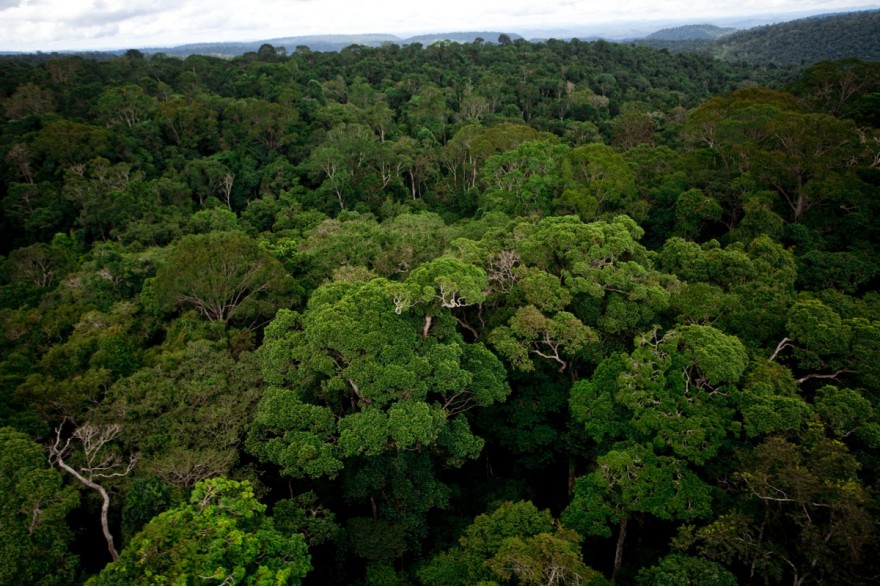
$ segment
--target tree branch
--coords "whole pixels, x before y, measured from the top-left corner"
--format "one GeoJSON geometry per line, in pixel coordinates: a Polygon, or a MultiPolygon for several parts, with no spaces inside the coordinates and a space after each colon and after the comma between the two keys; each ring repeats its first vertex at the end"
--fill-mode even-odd
{"type": "Polygon", "coordinates": [[[774,361],[777,356],[784,348],[792,346],[791,342],[793,341],[788,338],[784,337],[780,343],[777,346],[775,350],[769,358],[768,361],[774,361]]]}
{"type": "Polygon", "coordinates": [[[846,373],[854,373],[858,371],[846,368],[843,368],[838,370],[833,373],[826,374],[822,374],[816,373],[807,375],[801,378],[796,380],[796,383],[799,384],[811,379],[835,379],[840,375],[846,373]]]}

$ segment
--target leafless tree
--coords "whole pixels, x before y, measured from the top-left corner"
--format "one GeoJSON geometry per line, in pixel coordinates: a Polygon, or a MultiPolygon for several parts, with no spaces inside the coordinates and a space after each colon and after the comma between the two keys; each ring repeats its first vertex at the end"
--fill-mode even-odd
{"type": "Polygon", "coordinates": [[[103,425],[88,424],[77,428],[64,440],[63,435],[64,423],[55,429],[55,440],[49,447],[49,462],[70,474],[86,486],[98,492],[102,496],[101,523],[103,532],[111,557],[115,562],[119,557],[108,523],[108,515],[110,503],[110,496],[106,488],[96,480],[127,476],[137,463],[137,455],[132,453],[127,463],[116,453],[104,448],[120,434],[121,426],[117,424],[103,425]],[[73,454],[72,440],[77,440],[82,450],[81,464],[77,469],[64,460],[73,454]]]}

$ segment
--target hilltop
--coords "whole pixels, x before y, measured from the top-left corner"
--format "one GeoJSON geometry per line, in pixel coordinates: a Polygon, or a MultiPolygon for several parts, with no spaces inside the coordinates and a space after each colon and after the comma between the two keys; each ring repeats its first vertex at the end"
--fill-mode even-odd
{"type": "Polygon", "coordinates": [[[720,36],[713,40],[697,34],[695,29],[684,28],[663,30],[633,42],[637,44],[678,52],[704,52],[720,58],[731,60],[742,60],[757,63],[798,64],[811,64],[821,61],[852,57],[867,61],[880,60],[880,11],[874,10],[812,17],[771,25],[761,26],[720,36]],[[682,36],[689,33],[694,36],[682,36]]]}
{"type": "Polygon", "coordinates": [[[663,29],[655,32],[645,37],[646,39],[668,41],[707,40],[715,40],[731,34],[738,31],[732,27],[721,27],[710,24],[697,24],[695,25],[687,25],[663,29]]]}

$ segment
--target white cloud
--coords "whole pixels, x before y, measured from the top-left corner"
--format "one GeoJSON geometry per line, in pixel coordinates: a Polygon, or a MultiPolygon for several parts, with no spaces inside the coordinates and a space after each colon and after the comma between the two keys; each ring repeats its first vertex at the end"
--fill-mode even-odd
{"type": "Polygon", "coordinates": [[[194,42],[233,40],[257,40],[309,34],[382,33],[405,34],[473,30],[502,30],[509,32],[556,27],[587,27],[591,24],[619,20],[662,20],[684,19],[694,22],[722,16],[815,10],[838,10],[843,7],[870,6],[878,0],[722,0],[696,7],[692,0],[616,0],[611,3],[581,0],[546,0],[540,3],[533,0],[383,0],[377,3],[358,0],[114,0],[0,0],[0,50],[44,50],[118,48],[164,46],[194,42]]]}

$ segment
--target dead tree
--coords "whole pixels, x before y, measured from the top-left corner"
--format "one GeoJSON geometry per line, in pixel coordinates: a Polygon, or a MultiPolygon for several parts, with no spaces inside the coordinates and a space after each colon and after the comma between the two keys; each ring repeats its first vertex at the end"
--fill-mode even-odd
{"type": "Polygon", "coordinates": [[[137,454],[132,454],[126,464],[118,454],[104,449],[121,432],[121,426],[117,424],[107,425],[97,425],[87,424],[76,429],[67,439],[62,439],[63,424],[56,429],[55,441],[49,446],[49,462],[70,474],[83,484],[99,493],[102,498],[101,523],[104,536],[113,561],[118,560],[119,555],[114,545],[114,540],[108,524],[108,515],[110,503],[110,496],[106,488],[96,480],[127,476],[137,463],[137,454]],[[73,451],[71,444],[75,438],[82,447],[82,462],[77,470],[64,459],[69,457],[73,451]]]}

